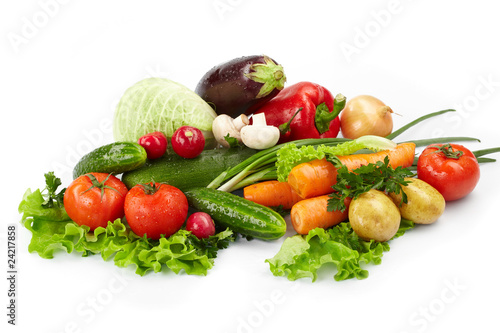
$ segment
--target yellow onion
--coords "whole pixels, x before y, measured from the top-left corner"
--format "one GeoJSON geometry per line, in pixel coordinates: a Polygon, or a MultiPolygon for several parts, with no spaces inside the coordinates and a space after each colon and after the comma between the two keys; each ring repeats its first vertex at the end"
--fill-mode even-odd
{"type": "Polygon", "coordinates": [[[375,97],[368,95],[359,95],[349,100],[340,115],[341,129],[343,137],[353,139],[366,135],[375,135],[384,137],[390,134],[393,128],[392,114],[393,112],[391,108],[375,97]]]}

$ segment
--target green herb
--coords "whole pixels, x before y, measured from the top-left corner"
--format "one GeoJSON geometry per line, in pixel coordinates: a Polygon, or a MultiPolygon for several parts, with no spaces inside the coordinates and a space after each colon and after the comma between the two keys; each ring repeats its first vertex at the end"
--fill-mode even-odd
{"type": "Polygon", "coordinates": [[[389,159],[387,155],[383,161],[362,166],[350,172],[345,165],[338,165],[337,176],[337,183],[333,186],[334,192],[330,196],[327,209],[330,211],[337,210],[345,211],[346,207],[344,201],[347,197],[356,198],[363,193],[367,192],[372,189],[396,193],[397,194],[402,193],[402,200],[405,204],[407,200],[406,194],[402,191],[402,187],[409,183],[403,179],[415,175],[409,170],[405,168],[399,167],[395,169],[391,168],[389,164],[389,159]]]}
{"type": "Polygon", "coordinates": [[[442,114],[450,112],[454,112],[457,110],[453,109],[448,109],[440,111],[439,111],[427,114],[418,118],[411,122],[403,126],[397,130],[392,132],[391,134],[387,136],[387,138],[392,140],[410,128],[414,126],[423,121],[442,114]]]}
{"type": "Polygon", "coordinates": [[[372,151],[378,151],[391,149],[397,147],[395,142],[379,136],[366,135],[351,141],[340,143],[334,146],[327,146],[323,144],[315,146],[305,146],[297,147],[294,143],[290,143],[279,149],[277,153],[278,157],[276,163],[278,181],[286,182],[290,172],[296,165],[318,159],[322,159],[326,157],[331,158],[339,156],[349,155],[363,149],[368,149],[372,151]]]}
{"type": "Polygon", "coordinates": [[[231,192],[248,184],[247,178],[251,177],[252,182],[265,179],[271,175],[278,178],[281,181],[288,176],[289,171],[296,165],[302,162],[324,157],[325,154],[332,155],[348,155],[365,148],[376,150],[390,149],[396,146],[395,143],[385,138],[372,136],[367,136],[352,140],[339,138],[325,139],[313,139],[297,140],[292,143],[281,144],[259,152],[219,176],[210,184],[206,187],[213,188],[217,188],[223,191],[231,192]],[[259,178],[254,175],[259,174],[259,178]]]}
{"type": "Polygon", "coordinates": [[[46,208],[61,207],[63,206],[63,201],[65,189],[63,189],[58,193],[56,193],[60,185],[62,185],[60,178],[56,177],[53,172],[49,172],[44,175],[45,176],[46,186],[44,191],[48,192],[46,193],[44,202],[42,203],[42,207],[46,208]]]}
{"type": "Polygon", "coordinates": [[[242,146],[239,141],[235,138],[233,137],[228,133],[225,137],[224,135],[224,140],[228,143],[230,148],[240,147],[242,146]]]}
{"type": "MultiPolygon", "coordinates": [[[[207,187],[230,192],[252,183],[262,180],[268,179],[276,179],[276,168],[275,163],[277,159],[277,151],[286,145],[286,142],[258,152],[237,165],[223,172],[212,181],[207,187]],[[275,176],[273,178],[268,177],[275,176]]],[[[330,138],[328,139],[307,139],[293,141],[297,146],[326,144],[327,145],[336,145],[340,143],[350,141],[349,139],[341,138],[330,138]]]]}

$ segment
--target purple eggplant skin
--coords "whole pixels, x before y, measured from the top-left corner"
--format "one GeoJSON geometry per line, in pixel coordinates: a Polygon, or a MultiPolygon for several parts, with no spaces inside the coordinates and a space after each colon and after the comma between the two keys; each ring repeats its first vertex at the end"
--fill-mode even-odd
{"type": "Polygon", "coordinates": [[[244,113],[250,115],[262,105],[278,94],[283,89],[286,79],[286,77],[282,66],[278,64],[272,59],[264,55],[254,55],[252,56],[246,56],[234,59],[214,67],[203,76],[196,87],[195,92],[203,99],[212,106],[217,114],[226,114],[234,118],[244,113]]]}

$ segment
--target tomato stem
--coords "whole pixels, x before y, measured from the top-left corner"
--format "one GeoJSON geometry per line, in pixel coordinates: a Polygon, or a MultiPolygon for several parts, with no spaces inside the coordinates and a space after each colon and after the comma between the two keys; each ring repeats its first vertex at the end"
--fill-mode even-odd
{"type": "Polygon", "coordinates": [[[150,195],[154,195],[160,188],[162,184],[160,183],[156,183],[153,181],[152,183],[140,184],[138,185],[143,189],[145,194],[150,195]]]}
{"type": "Polygon", "coordinates": [[[122,195],[118,190],[110,186],[106,185],[105,184],[107,180],[111,177],[111,173],[101,182],[99,182],[95,176],[89,173],[89,174],[84,175],[89,178],[92,184],[88,189],[81,193],[82,194],[86,193],[86,192],[92,190],[90,189],[96,188],[100,189],[101,193],[101,203],[104,196],[104,190],[107,189],[113,190],[122,195]]]}
{"type": "Polygon", "coordinates": [[[449,144],[439,145],[433,145],[429,147],[438,149],[432,153],[443,153],[443,155],[447,158],[456,159],[460,159],[461,156],[463,156],[464,152],[460,150],[453,150],[453,147],[448,143],[449,144]]]}

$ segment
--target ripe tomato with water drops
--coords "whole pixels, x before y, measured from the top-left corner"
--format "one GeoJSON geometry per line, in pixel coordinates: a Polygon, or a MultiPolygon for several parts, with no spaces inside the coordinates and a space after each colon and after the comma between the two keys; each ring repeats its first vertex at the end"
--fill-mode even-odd
{"type": "Polygon", "coordinates": [[[110,174],[104,173],[88,173],[77,178],[69,185],[64,194],[64,206],[68,215],[73,221],[79,225],[86,225],[92,231],[99,227],[106,227],[108,222],[113,221],[124,216],[124,203],[126,195],[128,191],[126,186],[116,177],[110,174]]]}
{"type": "Polygon", "coordinates": [[[124,208],[127,221],[130,227],[135,234],[142,237],[145,235],[149,238],[154,239],[159,239],[162,235],[168,237],[177,232],[182,226],[186,219],[188,211],[188,204],[187,199],[183,192],[174,186],[160,183],[150,183],[146,184],[139,184],[130,189],[126,196],[124,208]]]}
{"type": "Polygon", "coordinates": [[[476,187],[480,177],[480,169],[476,158],[472,152],[462,145],[456,144],[435,144],[426,147],[419,157],[417,165],[417,172],[418,178],[426,182],[435,188],[442,194],[446,201],[450,201],[457,200],[466,196],[476,187]]]}

